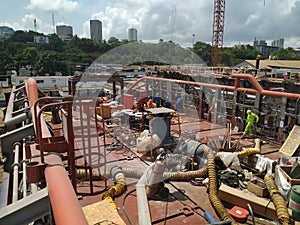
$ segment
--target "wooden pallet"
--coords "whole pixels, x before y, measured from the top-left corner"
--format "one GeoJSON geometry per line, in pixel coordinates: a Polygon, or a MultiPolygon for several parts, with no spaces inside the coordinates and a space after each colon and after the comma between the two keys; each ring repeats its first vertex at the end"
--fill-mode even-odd
{"type": "Polygon", "coordinates": [[[111,224],[126,225],[126,224],[123,220],[118,213],[108,201],[104,200],[99,202],[86,206],[82,208],[89,225],[101,224],[107,225],[111,224]]]}

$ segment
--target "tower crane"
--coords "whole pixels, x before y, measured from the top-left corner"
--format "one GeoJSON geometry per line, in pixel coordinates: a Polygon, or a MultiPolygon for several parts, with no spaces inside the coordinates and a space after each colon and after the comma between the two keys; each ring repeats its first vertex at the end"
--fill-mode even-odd
{"type": "Polygon", "coordinates": [[[223,45],[223,36],[224,28],[225,8],[225,0],[214,0],[214,10],[213,27],[212,46],[212,53],[211,62],[213,67],[217,66],[221,64],[222,54],[221,49],[223,45]]]}

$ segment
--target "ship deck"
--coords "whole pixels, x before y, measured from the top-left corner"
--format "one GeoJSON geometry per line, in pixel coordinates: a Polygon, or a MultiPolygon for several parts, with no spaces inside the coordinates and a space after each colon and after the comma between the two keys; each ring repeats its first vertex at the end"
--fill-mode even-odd
{"type": "MultiPolygon", "coordinates": [[[[209,199],[207,185],[198,185],[194,182],[188,180],[186,181],[165,181],[165,187],[169,188],[170,194],[165,198],[155,198],[148,201],[152,224],[208,224],[204,216],[204,211],[209,211],[216,219],[218,217],[209,199]]],[[[101,151],[105,151],[105,171],[100,167],[100,172],[105,173],[107,178],[107,189],[115,184],[109,175],[109,170],[114,166],[120,166],[123,168],[133,168],[139,171],[145,171],[148,166],[155,160],[155,155],[148,154],[146,155],[138,153],[135,148],[130,148],[118,143],[117,138],[112,135],[114,127],[111,124],[106,127],[106,146],[101,146],[101,151]]],[[[186,130],[197,134],[198,139],[206,143],[210,140],[221,140],[228,129],[206,121],[192,118],[182,113],[180,115],[180,127],[176,118],[171,127],[172,136],[179,137],[179,129],[182,133],[186,130]]],[[[138,224],[138,209],[136,189],[136,184],[140,179],[126,176],[126,190],[124,194],[115,198],[115,202],[120,216],[126,224],[138,224]]],[[[261,149],[261,154],[274,160],[278,160],[282,155],[279,153],[280,145],[271,141],[264,140],[261,149]]],[[[231,133],[232,143],[239,141],[239,148],[255,146],[253,137],[246,137],[240,140],[241,133],[231,133]]],[[[82,207],[86,207],[102,200],[102,193],[95,195],[81,195],[79,199],[82,207]]],[[[271,220],[255,215],[255,224],[273,224],[271,220]]],[[[78,189],[82,192],[89,192],[90,189],[89,182],[83,182],[78,185],[78,189]]],[[[102,190],[105,185],[104,179],[93,183],[95,190],[102,190]]],[[[250,215],[244,224],[254,224],[250,215]]],[[[233,206],[230,202],[224,202],[228,210],[233,206]]],[[[91,208],[90,210],[97,214],[99,209],[91,208]]],[[[103,135],[99,138],[103,143],[103,135]]],[[[98,143],[91,143],[95,147],[98,143]]],[[[104,224],[111,224],[109,220],[104,224]]],[[[256,175],[260,175],[258,171],[256,175]]]]}

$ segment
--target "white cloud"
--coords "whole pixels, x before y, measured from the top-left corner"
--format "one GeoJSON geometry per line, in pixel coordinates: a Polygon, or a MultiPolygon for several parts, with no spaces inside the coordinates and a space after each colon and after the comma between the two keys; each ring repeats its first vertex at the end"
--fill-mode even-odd
{"type": "MultiPolygon", "coordinates": [[[[171,40],[184,46],[191,46],[192,42],[192,34],[195,34],[194,42],[201,41],[211,43],[212,35],[213,13],[214,1],[206,1],[192,0],[188,1],[170,0],[93,0],[86,1],[82,0],[28,0],[29,4],[24,8],[22,1],[16,0],[0,0],[0,7],[4,8],[3,20],[7,23],[14,24],[13,28],[33,28],[32,18],[27,16],[33,13],[38,16],[37,26],[38,31],[45,31],[52,34],[51,17],[50,13],[55,13],[55,20],[66,22],[73,27],[74,33],[81,37],[90,37],[89,28],[89,19],[98,19],[102,21],[103,31],[103,38],[107,40],[113,36],[121,40],[127,38],[127,32],[128,28],[133,27],[137,29],[138,33],[138,39],[143,41],[164,39],[166,41],[171,40]],[[10,14],[5,15],[4,13],[14,11],[14,15],[10,14]]],[[[297,26],[300,20],[300,0],[266,0],[265,6],[262,0],[243,1],[242,6],[240,0],[231,0],[226,2],[225,15],[224,46],[228,46],[232,43],[237,43],[252,44],[255,37],[259,37],[263,40],[272,40],[281,38],[285,39],[286,46],[299,47],[300,31],[297,26]]]]}
{"type": "Polygon", "coordinates": [[[34,14],[25,14],[24,16],[18,24],[18,22],[10,23],[5,23],[3,24],[14,29],[15,30],[35,30],[34,24],[34,20],[36,20],[36,28],[37,32],[46,34],[51,33],[52,33],[53,29],[52,26],[42,21],[39,17],[34,14]]]}
{"type": "Polygon", "coordinates": [[[77,1],[65,0],[30,0],[30,3],[25,7],[32,10],[39,10],[47,12],[61,12],[59,11],[67,12],[71,12],[78,8],[79,7],[79,3],[77,1]]]}

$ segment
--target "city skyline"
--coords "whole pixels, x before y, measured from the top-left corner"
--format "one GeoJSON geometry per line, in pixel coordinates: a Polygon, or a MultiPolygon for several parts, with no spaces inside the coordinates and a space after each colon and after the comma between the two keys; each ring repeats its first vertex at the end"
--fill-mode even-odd
{"type": "MultiPolygon", "coordinates": [[[[212,33],[213,7],[213,1],[190,0],[188,4],[178,1],[174,1],[150,0],[146,2],[139,0],[134,1],[130,0],[120,1],[101,1],[91,0],[87,2],[82,0],[29,0],[20,2],[15,0],[1,0],[0,7],[4,9],[0,19],[0,25],[11,27],[15,30],[35,30],[34,25],[34,19],[36,22],[36,30],[41,33],[48,34],[54,33],[56,25],[72,25],[74,34],[80,37],[90,38],[90,20],[96,19],[102,21],[102,26],[103,40],[107,40],[111,37],[115,37],[121,40],[128,38],[128,29],[134,27],[139,31],[138,39],[147,42],[157,42],[160,38],[166,41],[171,40],[183,46],[189,47],[194,43],[198,41],[211,43],[212,33]]],[[[285,42],[285,47],[300,47],[300,30],[296,29],[296,25],[300,18],[300,0],[294,0],[283,1],[275,0],[266,0],[265,3],[261,0],[245,1],[241,7],[239,0],[226,1],[225,14],[224,46],[232,46],[236,44],[252,44],[255,37],[267,41],[270,46],[273,40],[284,38],[285,42]]]]}

